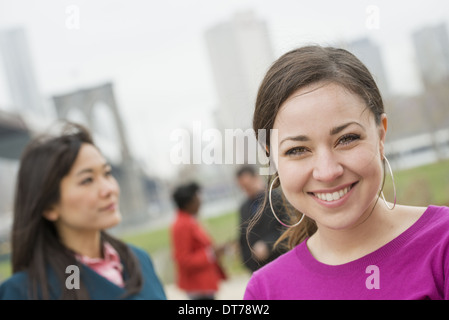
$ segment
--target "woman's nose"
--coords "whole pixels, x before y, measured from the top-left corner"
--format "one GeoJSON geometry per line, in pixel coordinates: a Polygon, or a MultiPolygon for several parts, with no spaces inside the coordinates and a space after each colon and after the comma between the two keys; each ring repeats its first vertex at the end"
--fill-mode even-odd
{"type": "Polygon", "coordinates": [[[329,182],[334,180],[343,174],[343,167],[332,152],[328,151],[320,152],[317,156],[314,163],[313,175],[314,179],[325,182],[329,182]]]}
{"type": "Polygon", "coordinates": [[[101,196],[108,196],[112,193],[114,193],[117,189],[117,183],[112,179],[107,177],[103,177],[101,180],[100,191],[101,196]]]}

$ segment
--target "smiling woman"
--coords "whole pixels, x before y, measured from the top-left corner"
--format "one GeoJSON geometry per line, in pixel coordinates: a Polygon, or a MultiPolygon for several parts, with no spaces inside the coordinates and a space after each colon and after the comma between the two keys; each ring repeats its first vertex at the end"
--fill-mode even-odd
{"type": "Polygon", "coordinates": [[[288,52],[280,57],[268,71],[259,89],[253,120],[254,132],[264,129],[274,133],[267,138],[266,150],[277,171],[269,180],[268,197],[273,187],[281,186],[284,197],[295,209],[289,228],[277,242],[287,241],[290,251],[254,273],[245,291],[245,299],[449,299],[448,275],[449,271],[449,208],[432,206],[426,208],[392,204],[379,200],[384,186],[386,167],[390,169],[384,150],[388,122],[379,90],[368,69],[352,54],[345,50],[330,47],[308,46],[288,52]]]}
{"type": "Polygon", "coordinates": [[[165,299],[165,293],[153,267],[151,259],[142,249],[125,244],[105,231],[118,224],[122,220],[118,202],[120,190],[117,182],[111,173],[111,168],[93,142],[89,132],[84,127],[69,122],[60,136],[43,136],[34,139],[26,148],[21,158],[15,199],[12,238],[12,270],[14,274],[0,286],[0,299],[165,299]]]}

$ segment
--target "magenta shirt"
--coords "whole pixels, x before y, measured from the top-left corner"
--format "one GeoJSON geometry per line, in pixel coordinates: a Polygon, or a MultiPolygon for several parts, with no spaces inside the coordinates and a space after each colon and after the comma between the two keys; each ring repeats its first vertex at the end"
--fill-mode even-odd
{"type": "Polygon", "coordinates": [[[309,300],[352,299],[380,299],[384,300],[391,299],[398,300],[415,299],[449,299],[449,207],[429,206],[423,214],[412,226],[390,242],[373,252],[356,260],[340,265],[333,266],[321,263],[312,256],[306,244],[306,240],[277,259],[254,272],[247,286],[244,296],[244,300],[289,300],[304,299],[309,300]]]}

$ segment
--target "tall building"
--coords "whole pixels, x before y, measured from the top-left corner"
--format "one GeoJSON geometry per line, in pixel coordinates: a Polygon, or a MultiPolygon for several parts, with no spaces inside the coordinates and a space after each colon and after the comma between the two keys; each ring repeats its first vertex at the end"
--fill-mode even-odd
{"type": "Polygon", "coordinates": [[[449,38],[445,22],[437,25],[425,27],[413,33],[412,37],[416,55],[417,61],[421,75],[422,80],[425,87],[433,86],[444,80],[449,80],[449,38]]]}
{"type": "Polygon", "coordinates": [[[378,45],[374,44],[369,38],[362,38],[357,40],[350,42],[348,46],[348,50],[358,57],[367,67],[370,71],[374,78],[380,90],[383,97],[388,97],[391,93],[389,84],[383,60],[382,56],[381,51],[378,45]]]}
{"type": "Polygon", "coordinates": [[[13,105],[16,110],[20,112],[32,113],[41,115],[45,112],[43,100],[40,94],[35,76],[34,70],[25,30],[18,28],[8,30],[0,31],[0,55],[2,56],[7,80],[13,105]]]}
{"type": "Polygon", "coordinates": [[[218,126],[222,129],[245,129],[252,128],[252,118],[258,87],[269,66],[274,60],[274,56],[271,44],[269,40],[268,31],[265,21],[258,19],[252,11],[238,12],[228,21],[217,24],[206,31],[205,37],[209,53],[218,99],[218,106],[215,116],[218,126]]]}

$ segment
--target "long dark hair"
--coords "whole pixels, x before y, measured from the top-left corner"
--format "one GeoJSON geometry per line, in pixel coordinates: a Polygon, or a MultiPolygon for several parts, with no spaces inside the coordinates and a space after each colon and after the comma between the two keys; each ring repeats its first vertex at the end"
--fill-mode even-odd
{"type": "MultiPolygon", "coordinates": [[[[274,121],[281,106],[293,93],[302,88],[318,82],[336,83],[362,98],[368,110],[374,115],[376,124],[381,125],[381,115],[385,112],[381,94],[370,72],[360,60],[347,50],[331,47],[324,47],[317,45],[312,45],[299,48],[286,53],[273,63],[267,72],[258,90],[253,119],[253,128],[258,139],[258,129],[265,129],[261,132],[269,132],[273,127],[274,121]]],[[[284,232],[276,243],[280,243],[286,240],[288,248],[292,248],[316,232],[317,228],[316,223],[311,219],[305,216],[301,224],[284,232]]],[[[295,209],[290,215],[292,224],[297,221],[302,214],[295,209]]],[[[270,135],[266,134],[262,143],[266,143],[267,152],[269,156],[270,135]]],[[[277,176],[276,172],[268,181],[268,187],[277,176]]],[[[256,221],[261,214],[262,208],[255,217],[256,221]]],[[[267,204],[267,192],[263,206],[267,204]]],[[[280,186],[277,180],[274,187],[280,186]]]]}
{"type": "MultiPolygon", "coordinates": [[[[94,144],[91,136],[87,129],[78,124],[67,122],[64,126],[62,134],[57,136],[49,135],[42,135],[33,139],[26,147],[21,157],[17,181],[14,204],[14,216],[12,234],[12,272],[27,271],[29,276],[29,295],[31,299],[49,299],[52,289],[48,284],[48,268],[52,269],[60,284],[60,288],[55,289],[62,292],[61,299],[89,299],[88,293],[80,278],[80,289],[74,290],[69,290],[65,287],[66,267],[70,265],[80,265],[75,258],[75,253],[64,246],[53,223],[45,218],[43,212],[60,201],[60,182],[69,172],[78,155],[82,143],[94,144]]],[[[125,243],[107,233],[103,230],[101,234],[101,241],[108,241],[117,251],[129,276],[125,281],[125,288],[128,294],[138,293],[142,285],[142,276],[138,260],[125,243]]]]}

